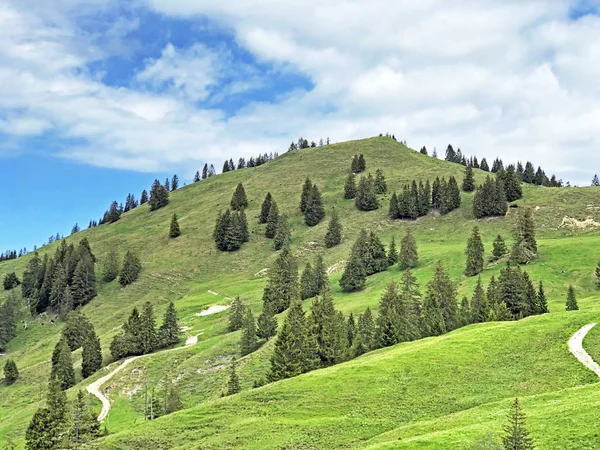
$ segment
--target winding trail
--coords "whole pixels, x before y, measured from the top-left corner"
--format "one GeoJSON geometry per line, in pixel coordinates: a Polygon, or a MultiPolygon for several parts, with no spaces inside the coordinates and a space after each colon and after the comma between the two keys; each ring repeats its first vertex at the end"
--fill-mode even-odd
{"type": "Polygon", "coordinates": [[[582,364],[594,372],[600,378],[600,367],[585,350],[583,347],[583,341],[588,332],[597,324],[595,322],[582,327],[572,336],[568,343],[569,350],[582,364]]]}
{"type": "Polygon", "coordinates": [[[157,354],[180,350],[198,344],[198,335],[193,336],[189,334],[184,346],[165,350],[159,352],[136,356],[127,359],[111,372],[92,383],[86,388],[86,391],[98,398],[102,403],[102,409],[98,417],[98,422],[103,422],[109,414],[111,408],[111,404],[108,398],[101,391],[102,386],[112,378],[116,374],[122,370],[132,362],[138,359],[157,354]]]}

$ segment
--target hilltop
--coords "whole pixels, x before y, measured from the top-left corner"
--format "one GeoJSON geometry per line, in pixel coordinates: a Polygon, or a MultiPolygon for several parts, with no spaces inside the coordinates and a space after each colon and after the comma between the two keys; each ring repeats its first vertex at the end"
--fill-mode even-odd
{"type": "MultiPolygon", "coordinates": [[[[176,304],[182,324],[190,335],[199,335],[199,344],[174,353],[151,355],[135,362],[114,377],[105,388],[114,402],[107,422],[111,435],[98,445],[108,448],[186,448],[187,443],[200,441],[208,448],[238,445],[247,448],[273,448],[303,445],[329,449],[333,444],[381,448],[401,438],[423,440],[423,448],[442,448],[450,443],[463,445],[482,430],[500,424],[511,396],[529,396],[534,427],[545,413],[543,396],[568,401],[582,390],[595,392],[595,387],[577,388],[597,381],[565,350],[568,336],[597,316],[597,292],[593,275],[600,243],[598,188],[549,188],[523,184],[524,195],[504,218],[473,219],[471,193],[461,193],[462,206],[444,217],[433,213],[414,222],[390,220],[387,216],[390,195],[412,180],[433,181],[436,176],[463,178],[465,167],[423,155],[389,138],[382,137],[291,151],[259,167],[228,172],[171,192],[169,205],[151,213],[146,204],[124,214],[118,222],[82,231],[65,239],[75,243],[85,237],[101,262],[112,245],[138,253],[144,267],[139,281],[123,289],[118,283],[99,284],[99,295],[82,310],[92,321],[101,340],[105,361],[110,361],[109,343],[134,306],[150,301],[160,317],[171,300],[176,304]],[[325,259],[335,304],[344,314],[359,314],[368,307],[376,310],[386,283],[401,277],[397,267],[369,277],[364,291],[344,294],[337,283],[351,247],[361,229],[374,230],[386,245],[395,237],[397,242],[410,226],[418,241],[420,262],[414,272],[422,288],[431,278],[435,261],[443,259],[461,295],[471,295],[476,279],[464,277],[464,245],[475,223],[479,226],[488,254],[498,233],[509,239],[516,211],[527,206],[534,210],[540,258],[526,268],[534,281],[544,280],[551,314],[520,321],[472,325],[445,335],[378,350],[343,364],[252,390],[253,383],[268,371],[272,342],[238,361],[243,393],[219,400],[228,376],[227,367],[236,350],[240,332],[226,333],[227,313],[199,316],[200,311],[215,305],[225,306],[239,294],[257,315],[261,311],[265,274],[277,256],[257,219],[266,193],[271,192],[282,212],[288,214],[292,231],[292,252],[301,267],[320,253],[325,259]],[[222,253],[215,248],[212,233],[218,211],[226,209],[237,184],[242,182],[248,197],[249,242],[236,252],[222,253]],[[369,212],[358,211],[351,200],[343,200],[343,187],[354,154],[364,154],[368,173],[382,168],[388,184],[388,194],[380,196],[381,209],[369,212]],[[167,377],[178,381],[186,410],[142,425],[142,383],[162,384],[167,377]],[[316,227],[307,228],[298,208],[302,184],[307,176],[320,187],[327,218],[316,227]],[[323,243],[329,215],[335,208],[345,229],[341,245],[327,250],[323,243]],[[576,285],[581,312],[563,313],[567,285],[576,285]],[[177,214],[183,235],[173,241],[167,237],[172,214],[177,214]],[[476,422],[473,408],[484,408],[486,423],[476,422]],[[439,435],[421,438],[433,430],[447,430],[439,435]],[[259,440],[262,433],[273,438],[268,442],[259,440]],[[473,427],[467,435],[455,429],[473,427]]],[[[23,308],[21,319],[27,322],[7,349],[23,376],[13,387],[0,386],[0,439],[12,432],[20,445],[28,422],[42,399],[50,368],[49,359],[63,326],[44,317],[30,319],[23,308]]],[[[14,270],[20,277],[31,254],[18,259],[0,263],[0,277],[14,270]]],[[[502,264],[489,264],[481,276],[485,283],[500,271],[502,264]]],[[[105,368],[70,391],[84,387],[107,372],[105,368]]],[[[39,253],[53,254],[59,242],[40,248],[39,253]]],[[[481,184],[489,173],[474,169],[476,182],[481,184]]],[[[577,401],[564,411],[575,416],[577,401]]],[[[589,439],[588,429],[581,431],[581,439],[589,439]]]]}

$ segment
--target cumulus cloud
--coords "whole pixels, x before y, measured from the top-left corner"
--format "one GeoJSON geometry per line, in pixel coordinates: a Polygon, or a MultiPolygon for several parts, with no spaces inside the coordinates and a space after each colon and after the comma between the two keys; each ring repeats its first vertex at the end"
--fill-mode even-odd
{"type": "MultiPolygon", "coordinates": [[[[600,90],[597,80],[600,73],[600,17],[591,14],[574,20],[569,13],[583,3],[566,0],[546,1],[489,0],[450,2],[440,0],[351,2],[343,0],[320,2],[312,0],[282,2],[275,0],[217,2],[205,0],[139,0],[144,6],[164,16],[213,21],[231,32],[237,44],[251,54],[256,62],[278,73],[294,72],[311,81],[312,89],[293,89],[270,102],[259,102],[243,96],[242,106],[234,112],[218,110],[219,101],[269,85],[251,63],[237,61],[227,47],[210,48],[200,41],[182,49],[169,43],[158,57],[148,59],[126,87],[109,86],[86,68],[91,62],[108,57],[114,46],[99,48],[96,36],[83,33],[77,25],[81,7],[109,9],[115,5],[109,0],[56,0],[50,17],[34,2],[0,4],[0,113],[0,132],[19,136],[53,131],[56,135],[79,141],[76,147],[63,147],[61,155],[97,165],[142,170],[185,167],[200,161],[221,161],[227,157],[286,149],[288,142],[300,135],[315,139],[330,136],[335,142],[390,131],[414,147],[444,148],[449,142],[467,152],[490,158],[501,154],[505,160],[531,159],[549,171],[584,184],[600,161],[599,146],[600,90]]],[[[134,20],[112,26],[115,38],[140,23],[134,20]]],[[[587,2],[585,10],[592,10],[596,2],[587,2]]]]}

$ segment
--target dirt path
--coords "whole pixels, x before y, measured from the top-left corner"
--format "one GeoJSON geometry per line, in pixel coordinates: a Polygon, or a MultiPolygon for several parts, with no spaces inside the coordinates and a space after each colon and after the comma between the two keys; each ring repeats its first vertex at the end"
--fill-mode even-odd
{"type": "Polygon", "coordinates": [[[102,403],[102,409],[97,419],[99,422],[103,422],[110,412],[111,404],[108,398],[102,393],[101,389],[104,384],[114,377],[114,375],[123,370],[124,368],[137,359],[161,353],[179,350],[198,344],[198,335],[193,336],[189,335],[184,346],[171,349],[164,350],[160,352],[137,356],[129,358],[124,361],[116,368],[113,371],[97,380],[91,384],[86,388],[86,391],[98,398],[102,403]]]}
{"type": "Polygon", "coordinates": [[[582,344],[584,339],[587,334],[597,323],[592,323],[582,327],[572,336],[568,343],[569,350],[582,364],[594,372],[600,378],[600,367],[584,349],[582,344]]]}

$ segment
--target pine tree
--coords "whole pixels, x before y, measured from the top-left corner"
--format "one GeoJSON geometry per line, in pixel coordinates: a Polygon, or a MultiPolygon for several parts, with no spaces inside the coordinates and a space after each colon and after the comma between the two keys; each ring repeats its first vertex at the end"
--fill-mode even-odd
{"type": "Polygon", "coordinates": [[[317,225],[325,216],[325,212],[320,192],[316,184],[311,187],[310,193],[306,202],[305,210],[304,212],[306,225],[310,227],[317,225]]]}
{"type": "Polygon", "coordinates": [[[488,318],[491,311],[488,301],[481,282],[481,278],[479,277],[470,303],[471,311],[471,323],[481,323],[487,321],[488,318]]]}
{"type": "Polygon", "coordinates": [[[6,385],[12,385],[17,381],[19,377],[19,373],[17,367],[13,359],[8,359],[4,366],[4,376],[6,385]]]}
{"type": "Polygon", "coordinates": [[[119,275],[120,263],[119,251],[117,246],[113,244],[109,249],[106,259],[104,263],[103,274],[103,281],[108,283],[116,279],[119,275]]]}
{"type": "Polygon", "coordinates": [[[503,438],[503,445],[506,450],[528,450],[536,448],[526,428],[526,417],[519,403],[518,398],[516,398],[513,404],[512,409],[508,417],[509,424],[504,426],[505,435],[503,438]]]}
{"type": "Polygon", "coordinates": [[[178,221],[177,216],[176,214],[173,214],[170,226],[169,238],[175,238],[180,237],[181,233],[178,221]]]}
{"type": "Polygon", "coordinates": [[[350,173],[352,174],[349,174],[346,180],[344,188],[344,198],[347,199],[354,199],[356,196],[356,192],[357,190],[355,181],[355,177],[354,173],[350,173]]]}
{"type": "Polygon", "coordinates": [[[305,214],[308,206],[309,199],[312,193],[312,185],[313,187],[311,180],[307,177],[302,187],[302,190],[300,204],[300,209],[303,214],[305,214]]]}
{"type": "Polygon", "coordinates": [[[271,337],[276,335],[277,331],[277,320],[274,316],[272,308],[269,304],[263,306],[263,312],[259,315],[257,323],[257,336],[268,341],[271,337]]]}
{"type": "Polygon", "coordinates": [[[228,331],[235,331],[241,329],[243,325],[244,321],[245,314],[246,308],[242,299],[237,295],[232,301],[229,309],[228,320],[228,331]]]}
{"type": "Polygon", "coordinates": [[[574,287],[571,284],[568,289],[568,293],[566,303],[566,311],[572,311],[579,310],[579,309],[576,298],[574,287]]]}
{"type": "Polygon", "coordinates": [[[126,286],[133,283],[137,280],[142,269],[141,263],[138,256],[131,251],[127,251],[126,255],[125,255],[122,268],[119,275],[119,282],[122,286],[126,286]]]}
{"type": "Polygon", "coordinates": [[[284,247],[290,245],[291,241],[291,232],[286,213],[279,216],[277,225],[276,232],[274,239],[274,250],[280,250],[284,247]]]}
{"type": "Polygon", "coordinates": [[[157,349],[159,344],[156,327],[154,312],[152,304],[148,301],[144,304],[140,318],[140,330],[138,338],[139,338],[139,347],[142,354],[147,354],[152,352],[157,349]]]}
{"type": "Polygon", "coordinates": [[[530,208],[523,208],[520,212],[513,229],[513,232],[515,239],[511,252],[511,259],[513,263],[520,264],[525,264],[533,260],[537,255],[537,244],[535,234],[535,227],[533,218],[533,214],[530,208]]]}
{"type": "Polygon", "coordinates": [[[471,192],[475,190],[475,184],[474,180],[473,169],[470,165],[465,168],[465,176],[463,181],[462,188],[464,192],[471,192]]]}
{"type": "Polygon", "coordinates": [[[226,395],[228,396],[236,394],[241,392],[241,385],[238,376],[236,372],[236,360],[234,357],[232,360],[230,372],[230,376],[229,380],[227,384],[227,388],[226,395]]]}
{"type": "Polygon", "coordinates": [[[273,200],[270,207],[268,216],[266,224],[265,237],[272,239],[276,236],[277,225],[279,218],[279,214],[277,205],[275,201],[273,200]]]}
{"type": "Polygon", "coordinates": [[[467,247],[465,253],[467,257],[465,274],[468,276],[475,276],[483,271],[484,255],[484,246],[477,226],[475,226],[471,235],[467,243],[467,247]]]}
{"type": "Polygon", "coordinates": [[[327,248],[331,248],[340,244],[342,239],[342,235],[343,229],[338,215],[335,210],[331,213],[331,217],[325,237],[325,245],[327,248]]]}
{"type": "Polygon", "coordinates": [[[359,210],[364,211],[370,211],[375,210],[379,208],[379,203],[375,193],[374,186],[373,187],[374,182],[372,177],[370,174],[366,177],[361,177],[358,185],[357,192],[355,200],[355,205],[359,210]]]}
{"type": "Polygon", "coordinates": [[[261,206],[261,212],[259,218],[259,223],[263,224],[268,222],[267,221],[270,210],[272,201],[272,197],[270,193],[271,192],[268,192],[261,206]]]}
{"type": "Polygon", "coordinates": [[[93,327],[88,333],[83,343],[82,356],[82,378],[87,378],[97,371],[102,367],[102,353],[99,339],[96,334],[93,327]]]}
{"type": "Polygon", "coordinates": [[[95,417],[89,406],[86,395],[83,390],[79,390],[72,408],[72,415],[68,432],[67,439],[70,448],[79,448],[97,438],[100,437],[100,424],[95,417]]]}
{"type": "Polygon", "coordinates": [[[368,308],[363,314],[359,316],[356,335],[353,344],[352,353],[355,357],[370,351],[376,348],[375,339],[375,325],[370,308],[368,308]]]}
{"type": "Polygon", "coordinates": [[[493,250],[492,254],[493,256],[493,260],[498,260],[505,256],[507,254],[508,250],[506,246],[505,242],[501,235],[498,235],[495,240],[493,244],[493,250]]]}
{"type": "Polygon", "coordinates": [[[397,262],[398,264],[399,256],[396,246],[395,239],[393,236],[388,250],[387,256],[388,258],[388,262],[389,266],[394,266],[397,262]]]}
{"type": "Polygon", "coordinates": [[[158,180],[155,180],[151,188],[149,201],[147,202],[150,206],[150,210],[153,211],[165,206],[169,203],[169,193],[168,189],[164,186],[162,186],[158,180]]]}
{"type": "Polygon", "coordinates": [[[257,346],[257,332],[255,320],[250,308],[246,308],[246,311],[243,323],[243,327],[239,345],[240,347],[241,355],[244,356],[256,350],[257,346]]]}
{"type": "Polygon", "coordinates": [[[310,317],[308,321],[309,332],[313,337],[316,342],[317,348],[317,356],[320,361],[321,366],[330,366],[341,362],[346,359],[348,345],[346,324],[343,314],[335,309],[330,291],[326,289],[313,301],[310,317]]]}
{"type": "Polygon", "coordinates": [[[410,228],[407,228],[406,234],[401,241],[401,247],[399,257],[399,266],[402,271],[408,268],[415,268],[418,264],[418,256],[416,240],[415,239],[410,228]]]}
{"type": "Polygon", "coordinates": [[[312,297],[316,294],[315,291],[315,286],[314,277],[311,264],[308,261],[303,272],[300,279],[301,299],[304,300],[312,297]]]}
{"type": "Polygon", "coordinates": [[[179,342],[181,333],[177,315],[177,311],[172,301],[170,302],[163,318],[163,322],[158,331],[158,336],[161,347],[169,347],[179,342]]]}
{"type": "Polygon", "coordinates": [[[549,312],[546,296],[544,290],[542,281],[540,281],[537,295],[536,314],[544,314],[549,312]]]}
{"type": "Polygon", "coordinates": [[[236,188],[232,197],[230,204],[232,210],[236,211],[240,211],[248,206],[248,202],[244,187],[242,183],[239,183],[236,188]]]}
{"type": "Polygon", "coordinates": [[[374,184],[374,189],[376,194],[381,195],[386,193],[387,191],[387,185],[385,179],[385,178],[381,169],[377,169],[374,184]]]}
{"type": "Polygon", "coordinates": [[[269,272],[269,278],[263,294],[263,302],[271,304],[275,313],[280,313],[288,308],[291,302],[299,298],[298,271],[296,260],[291,254],[289,248],[284,247],[275,261],[274,265],[269,272]]]}
{"type": "Polygon", "coordinates": [[[75,385],[75,375],[71,353],[70,349],[65,338],[63,336],[55,347],[52,357],[52,363],[51,378],[56,378],[59,382],[62,389],[66,390],[75,385]]]}

